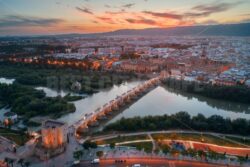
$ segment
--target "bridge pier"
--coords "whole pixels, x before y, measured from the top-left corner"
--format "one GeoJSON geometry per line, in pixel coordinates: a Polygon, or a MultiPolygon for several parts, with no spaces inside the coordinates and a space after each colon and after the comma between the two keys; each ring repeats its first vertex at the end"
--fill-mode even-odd
{"type": "Polygon", "coordinates": [[[107,108],[106,106],[105,112],[104,110],[105,115],[112,115],[113,113],[113,111],[111,106],[110,104],[107,108]]]}
{"type": "Polygon", "coordinates": [[[119,107],[117,102],[112,102],[112,103],[111,107],[113,111],[115,111],[119,110],[119,107]]]}
{"type": "Polygon", "coordinates": [[[99,122],[96,120],[94,120],[88,123],[88,125],[92,127],[96,127],[99,126],[99,122]]]}
{"type": "Polygon", "coordinates": [[[123,99],[125,100],[122,100],[126,103],[129,103],[130,101],[129,97],[127,96],[129,95],[125,95],[123,99]]]}
{"type": "Polygon", "coordinates": [[[106,120],[107,118],[104,112],[100,114],[99,114],[97,118],[97,120],[106,120]]]}
{"type": "Polygon", "coordinates": [[[118,110],[123,106],[127,104],[130,104],[137,99],[140,98],[151,90],[163,80],[162,76],[161,76],[149,80],[128,91],[120,96],[118,96],[113,100],[112,100],[108,103],[104,104],[102,108],[98,108],[95,112],[91,113],[92,115],[87,116],[87,118],[84,118],[83,122],[79,122],[79,121],[76,123],[77,131],[84,133],[84,132],[88,132],[89,128],[89,126],[98,126],[99,124],[98,120],[102,120],[107,119],[107,115],[111,115],[116,111],[118,110]]]}
{"type": "Polygon", "coordinates": [[[87,133],[89,131],[89,127],[87,126],[79,126],[81,127],[77,128],[77,133],[87,133]]]}

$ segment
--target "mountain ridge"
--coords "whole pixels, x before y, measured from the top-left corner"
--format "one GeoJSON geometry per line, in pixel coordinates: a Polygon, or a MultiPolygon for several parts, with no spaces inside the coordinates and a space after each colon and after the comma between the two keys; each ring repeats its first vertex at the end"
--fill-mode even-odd
{"type": "Polygon", "coordinates": [[[187,35],[208,36],[250,36],[250,23],[240,23],[238,24],[227,24],[207,25],[187,26],[176,27],[162,28],[156,28],[136,29],[123,29],[105,33],[100,33],[103,35],[152,35],[156,35],[177,36],[187,35]]]}
{"type": "Polygon", "coordinates": [[[47,37],[92,37],[113,36],[120,36],[124,35],[131,36],[131,35],[136,36],[186,36],[234,36],[249,37],[250,35],[250,22],[248,23],[226,24],[208,25],[204,25],[182,26],[177,27],[161,28],[156,28],[134,29],[122,29],[108,32],[96,33],[87,33],[83,34],[79,33],[57,34],[51,35],[37,35],[15,36],[0,36],[0,38],[11,38],[15,37],[19,38],[28,37],[40,38],[47,37]]]}

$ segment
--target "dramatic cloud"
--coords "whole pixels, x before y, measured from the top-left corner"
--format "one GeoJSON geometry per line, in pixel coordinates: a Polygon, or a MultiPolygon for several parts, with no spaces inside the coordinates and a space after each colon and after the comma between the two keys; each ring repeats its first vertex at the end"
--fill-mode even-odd
{"type": "Polygon", "coordinates": [[[107,11],[104,13],[112,15],[117,15],[127,13],[125,9],[121,9],[120,11],[107,11]]]}
{"type": "Polygon", "coordinates": [[[153,20],[149,19],[142,18],[138,19],[134,19],[130,18],[125,20],[129,23],[136,24],[140,24],[153,25],[157,25],[157,22],[153,20]]]}
{"type": "Polygon", "coordinates": [[[24,26],[49,26],[54,25],[60,23],[65,21],[61,19],[47,18],[43,18],[31,17],[27,17],[15,15],[9,15],[2,18],[0,18],[0,27],[7,27],[24,26]]]}
{"type": "Polygon", "coordinates": [[[178,4],[181,6],[177,6],[172,2],[156,0],[128,1],[114,1],[80,0],[74,3],[58,0],[54,0],[52,7],[56,6],[54,14],[56,18],[50,18],[45,14],[37,13],[36,9],[40,9],[46,11],[51,2],[45,5],[39,6],[41,4],[31,1],[25,5],[25,9],[17,4],[6,1],[9,6],[14,5],[12,9],[22,12],[34,13],[34,16],[40,16],[38,17],[29,17],[17,15],[12,11],[4,6],[0,6],[0,31],[14,34],[20,32],[24,32],[38,34],[41,32],[47,33],[62,32],[72,32],[76,31],[83,32],[99,32],[118,29],[134,28],[165,27],[170,27],[192,25],[210,25],[231,22],[229,23],[249,22],[250,15],[246,7],[250,4],[249,0],[221,0],[213,1],[213,3],[205,1],[198,1],[192,0],[192,2],[188,4],[178,4]],[[63,15],[67,12],[68,16],[63,15]],[[162,5],[155,5],[160,3],[162,5]]]}
{"type": "Polygon", "coordinates": [[[112,18],[106,17],[96,17],[97,19],[106,23],[111,24],[115,24],[115,23],[112,18]]]}
{"type": "Polygon", "coordinates": [[[81,12],[86,13],[92,15],[94,14],[91,10],[85,7],[84,8],[76,7],[77,10],[81,12]]]}
{"type": "Polygon", "coordinates": [[[250,16],[250,14],[242,14],[239,16],[250,16]]]}
{"type": "Polygon", "coordinates": [[[167,12],[162,13],[158,12],[144,11],[143,12],[143,13],[151,15],[157,17],[161,17],[166,18],[175,19],[179,20],[183,18],[183,16],[178,14],[175,14],[167,12]]]}
{"type": "Polygon", "coordinates": [[[208,16],[212,14],[226,11],[232,8],[238,4],[239,3],[218,3],[216,4],[207,4],[194,6],[191,10],[193,11],[191,12],[189,12],[185,13],[185,16],[188,17],[203,17],[208,16]]]}
{"type": "Polygon", "coordinates": [[[237,4],[238,3],[220,3],[216,4],[212,4],[198,5],[193,7],[192,10],[198,11],[202,13],[209,14],[220,12],[226,11],[227,10],[231,8],[237,4]]]}
{"type": "Polygon", "coordinates": [[[178,13],[177,11],[173,12],[161,12],[143,11],[143,13],[151,15],[151,16],[164,18],[171,19],[179,20],[191,18],[205,17],[215,13],[217,13],[229,10],[230,9],[239,4],[241,3],[239,2],[235,3],[222,3],[208,4],[198,5],[191,8],[189,12],[178,13]]]}
{"type": "Polygon", "coordinates": [[[128,4],[122,5],[123,8],[130,8],[134,6],[136,4],[134,3],[130,3],[128,4]]]}
{"type": "Polygon", "coordinates": [[[111,6],[107,4],[105,4],[104,7],[109,8],[111,8],[111,6]]]}

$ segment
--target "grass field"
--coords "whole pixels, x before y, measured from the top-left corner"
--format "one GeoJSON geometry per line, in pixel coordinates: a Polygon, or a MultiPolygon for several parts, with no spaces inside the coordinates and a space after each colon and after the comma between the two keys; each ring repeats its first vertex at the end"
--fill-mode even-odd
{"type": "Polygon", "coordinates": [[[0,136],[2,136],[14,142],[18,145],[23,145],[28,141],[29,137],[25,134],[21,132],[17,131],[12,131],[14,130],[0,128],[0,136]]]}
{"type": "Polygon", "coordinates": [[[4,108],[5,104],[4,103],[0,101],[0,109],[4,108]]]}
{"type": "Polygon", "coordinates": [[[144,150],[145,152],[150,153],[152,152],[153,146],[152,142],[142,142],[138,143],[133,143],[121,145],[123,146],[136,147],[136,149],[140,150],[144,150]]]}
{"type": "Polygon", "coordinates": [[[145,140],[150,138],[146,135],[139,135],[137,136],[122,136],[110,139],[105,140],[101,140],[97,141],[98,146],[99,145],[106,144],[117,143],[129,141],[141,140],[145,140]]]}
{"type": "Polygon", "coordinates": [[[250,139],[239,138],[237,137],[226,136],[225,138],[236,141],[242,143],[246,145],[249,145],[250,147],[250,139]]]}
{"type": "Polygon", "coordinates": [[[180,134],[153,134],[152,137],[156,140],[185,140],[201,142],[213,144],[224,146],[235,147],[244,147],[244,146],[221,138],[210,135],[206,135],[192,134],[187,134],[184,133],[180,134]]]}

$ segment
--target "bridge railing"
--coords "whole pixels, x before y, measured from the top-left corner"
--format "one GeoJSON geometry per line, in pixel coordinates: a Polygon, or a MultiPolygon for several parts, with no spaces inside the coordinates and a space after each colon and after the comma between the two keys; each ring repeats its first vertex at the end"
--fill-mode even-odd
{"type": "Polygon", "coordinates": [[[93,112],[87,116],[85,116],[78,121],[74,124],[76,128],[82,127],[80,128],[82,128],[86,127],[87,129],[89,123],[93,122],[97,120],[98,116],[105,114],[105,110],[106,112],[108,109],[113,107],[118,105],[119,108],[119,102],[123,101],[122,102],[126,103],[128,101],[125,101],[126,99],[136,95],[137,94],[141,92],[143,92],[152,86],[158,83],[161,79],[160,77],[155,77],[157,78],[154,78],[144,82],[144,83],[139,85],[124,93],[120,96],[118,96],[114,99],[105,104],[101,107],[97,109],[93,112]]]}

